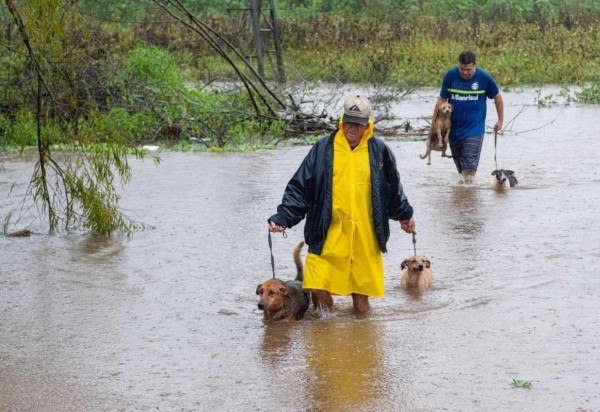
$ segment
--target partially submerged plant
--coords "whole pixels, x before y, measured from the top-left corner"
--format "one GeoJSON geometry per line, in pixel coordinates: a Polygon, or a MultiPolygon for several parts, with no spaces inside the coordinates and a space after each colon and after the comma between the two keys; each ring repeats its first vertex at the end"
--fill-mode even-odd
{"type": "Polygon", "coordinates": [[[521,388],[530,389],[532,385],[532,382],[528,380],[513,379],[512,383],[513,387],[517,388],[521,388]]]}

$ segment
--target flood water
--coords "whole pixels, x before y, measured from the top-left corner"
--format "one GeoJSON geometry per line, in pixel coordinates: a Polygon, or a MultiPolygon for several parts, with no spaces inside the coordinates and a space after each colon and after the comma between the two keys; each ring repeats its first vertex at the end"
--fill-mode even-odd
{"type": "MultiPolygon", "coordinates": [[[[81,234],[47,235],[33,224],[31,238],[0,238],[0,411],[457,411],[600,411],[600,136],[600,106],[574,105],[534,106],[534,91],[505,93],[506,122],[516,117],[509,131],[498,139],[498,167],[514,170],[520,184],[516,189],[494,190],[491,173],[495,169],[493,135],[486,135],[477,181],[470,187],[459,182],[452,161],[435,152],[429,167],[417,155],[424,152],[424,142],[388,140],[396,156],[403,183],[417,220],[417,253],[431,258],[435,286],[420,297],[409,296],[399,288],[402,261],[414,253],[411,238],[394,222],[385,260],[386,298],[370,300],[374,312],[366,320],[353,317],[350,297],[336,297],[333,313],[320,315],[311,310],[304,320],[291,324],[264,325],[257,307],[256,285],[272,276],[265,220],[274,212],[289,178],[310,148],[303,145],[245,154],[162,154],[162,164],[134,161],[133,180],[122,191],[122,207],[128,215],[153,227],[128,238],[96,238],[81,234]],[[531,381],[531,389],[512,387],[513,378],[531,381]]],[[[0,163],[0,218],[19,202],[31,175],[31,161],[5,160],[0,163]],[[16,181],[10,199],[5,196],[16,181]]],[[[295,272],[291,252],[302,237],[303,224],[273,238],[276,276],[290,279],[295,272]]],[[[397,105],[393,111],[404,117],[430,116],[434,99],[434,91],[421,93],[397,105]]],[[[489,103],[488,125],[496,120],[493,103],[489,103]]]]}

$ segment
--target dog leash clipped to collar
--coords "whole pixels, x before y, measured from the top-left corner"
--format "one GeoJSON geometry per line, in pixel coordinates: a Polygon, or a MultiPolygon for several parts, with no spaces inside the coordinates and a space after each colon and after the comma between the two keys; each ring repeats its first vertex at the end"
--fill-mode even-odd
{"type": "Polygon", "coordinates": [[[414,256],[416,256],[417,255],[416,250],[416,232],[413,232],[412,235],[412,240],[414,252],[414,256]]]}
{"type": "MultiPolygon", "coordinates": [[[[273,278],[275,278],[275,266],[273,253],[272,248],[272,241],[271,230],[268,230],[268,243],[270,251],[271,263],[272,268],[273,278]]],[[[287,238],[287,234],[285,232],[285,228],[282,233],[283,237],[286,238],[287,238]]]]}

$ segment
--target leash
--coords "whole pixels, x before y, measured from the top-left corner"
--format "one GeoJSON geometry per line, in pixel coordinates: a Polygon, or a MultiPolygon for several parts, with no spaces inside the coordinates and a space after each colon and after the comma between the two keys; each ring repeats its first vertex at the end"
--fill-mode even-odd
{"type": "Polygon", "coordinates": [[[498,170],[497,157],[497,134],[498,134],[496,130],[494,132],[494,157],[496,168],[496,170],[498,170]]]}
{"type": "Polygon", "coordinates": [[[416,232],[413,232],[412,235],[412,240],[414,252],[414,256],[416,256],[417,255],[416,250],[416,232]]]}
{"type": "MultiPolygon", "coordinates": [[[[274,279],[275,277],[275,265],[273,253],[272,248],[272,241],[271,232],[272,231],[268,230],[268,243],[270,251],[271,264],[273,276],[274,279]]],[[[287,238],[287,236],[284,229],[282,233],[283,237],[286,238],[287,238]]]]}

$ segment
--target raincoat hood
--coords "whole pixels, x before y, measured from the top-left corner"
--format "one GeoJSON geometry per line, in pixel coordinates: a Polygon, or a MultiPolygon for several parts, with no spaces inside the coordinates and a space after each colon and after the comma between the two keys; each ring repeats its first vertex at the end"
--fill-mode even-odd
{"type": "MultiPolygon", "coordinates": [[[[373,119],[369,116],[368,124],[366,129],[363,134],[359,143],[359,146],[366,142],[373,137],[374,133],[374,123],[373,119]]],[[[338,130],[337,134],[347,140],[343,130],[343,113],[340,117],[338,124],[338,130]]]]}

